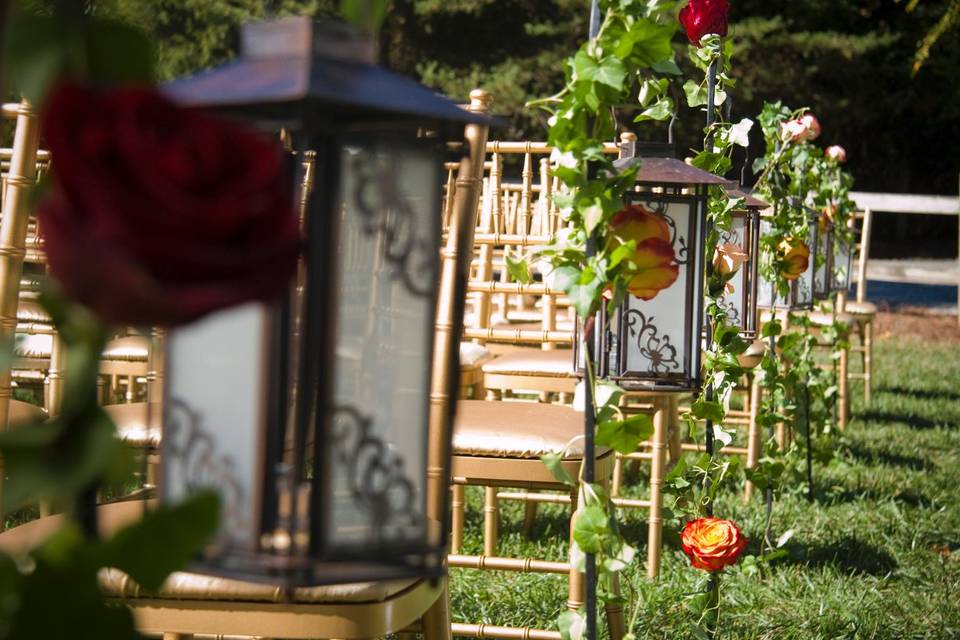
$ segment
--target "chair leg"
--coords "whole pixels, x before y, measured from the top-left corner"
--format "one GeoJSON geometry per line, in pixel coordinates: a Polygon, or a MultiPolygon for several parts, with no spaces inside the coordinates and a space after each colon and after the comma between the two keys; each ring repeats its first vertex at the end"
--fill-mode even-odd
{"type": "Polygon", "coordinates": [[[623,467],[623,459],[620,453],[615,453],[615,460],[612,474],[611,489],[610,493],[611,497],[616,497],[620,495],[622,485],[623,467]]]}
{"type": "MultiPolygon", "coordinates": [[[[749,402],[748,449],[747,455],[746,468],[751,469],[757,466],[762,446],[762,439],[760,429],[757,422],[761,401],[762,389],[753,374],[748,374],[749,402]]],[[[748,480],[745,484],[744,497],[745,502],[750,500],[754,490],[754,484],[748,480]]]]}
{"type": "Polygon", "coordinates": [[[485,487],[484,504],[484,537],[483,541],[484,551],[484,555],[491,556],[495,556],[498,543],[498,514],[497,491],[497,487],[485,487]]]}
{"type": "MultiPolygon", "coordinates": [[[[568,576],[568,593],[567,606],[568,610],[577,611],[583,606],[585,599],[585,575],[571,566],[568,576]]],[[[577,490],[575,487],[571,492],[571,513],[569,529],[570,542],[571,548],[574,543],[574,533],[576,520],[578,516],[578,497],[577,490]]]]}
{"type": "Polygon", "coordinates": [[[662,533],[661,511],[662,507],[662,485],[664,476],[666,441],[666,434],[669,416],[666,414],[672,405],[669,398],[658,397],[654,401],[655,412],[653,417],[654,431],[652,442],[652,463],[650,483],[650,507],[648,521],[648,554],[647,575],[651,578],[656,578],[659,572],[661,551],[662,533]]]}
{"type": "MultiPolygon", "coordinates": [[[[604,605],[605,615],[606,615],[608,631],[610,640],[622,640],[626,633],[625,622],[622,605],[617,602],[609,602],[604,605]]],[[[612,595],[617,596],[621,595],[620,578],[619,574],[612,574],[610,578],[609,588],[612,595]]]]}
{"type": "Polygon", "coordinates": [[[524,532],[527,537],[531,537],[536,520],[538,503],[533,501],[526,501],[524,504],[524,518],[522,527],[524,532]]]}
{"type": "Polygon", "coordinates": [[[465,498],[465,487],[455,483],[452,487],[451,510],[452,529],[451,538],[451,553],[460,553],[463,544],[464,522],[465,498]]]}
{"type": "Polygon", "coordinates": [[[127,376],[127,388],[125,397],[126,403],[133,403],[135,396],[136,380],[136,376],[130,375],[132,376],[127,376]]]}
{"type": "Polygon", "coordinates": [[[849,413],[849,349],[841,349],[839,361],[838,390],[838,425],[841,430],[845,429],[848,421],[849,413]]]}
{"type": "Polygon", "coordinates": [[[864,323],[863,332],[863,345],[864,349],[863,353],[864,389],[864,400],[866,405],[870,405],[872,401],[872,357],[873,335],[873,322],[871,318],[864,323]]]}
{"type": "Polygon", "coordinates": [[[443,588],[439,597],[429,609],[424,614],[421,620],[422,629],[422,633],[424,640],[452,640],[448,586],[448,582],[444,581],[443,588]]]}

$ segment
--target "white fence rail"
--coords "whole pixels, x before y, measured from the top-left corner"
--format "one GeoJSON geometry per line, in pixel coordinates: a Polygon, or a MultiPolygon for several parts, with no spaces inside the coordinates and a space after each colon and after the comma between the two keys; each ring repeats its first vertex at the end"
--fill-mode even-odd
{"type": "MultiPolygon", "coordinates": [[[[960,216],[960,196],[945,196],[865,192],[851,192],[851,197],[860,209],[875,212],[881,212],[911,214],[960,216]]],[[[958,219],[958,277],[957,281],[958,293],[958,321],[960,321],[960,219],[958,219]]]]}

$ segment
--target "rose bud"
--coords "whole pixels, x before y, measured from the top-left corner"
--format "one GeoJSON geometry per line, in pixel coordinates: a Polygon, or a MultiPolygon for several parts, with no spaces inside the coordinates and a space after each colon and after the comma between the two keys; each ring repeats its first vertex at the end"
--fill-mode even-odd
{"type": "Polygon", "coordinates": [[[664,218],[650,211],[641,205],[630,205],[615,214],[611,221],[611,238],[608,246],[612,250],[624,242],[635,241],[636,247],[632,260],[634,267],[627,288],[630,293],[644,300],[651,300],[661,291],[671,286],[679,276],[679,266],[676,262],[670,229],[664,218]]]}
{"type": "Polygon", "coordinates": [[[831,203],[823,208],[818,219],[818,226],[820,231],[824,232],[835,224],[836,217],[839,211],[839,208],[836,203],[831,203]]]}
{"type": "Polygon", "coordinates": [[[781,255],[779,262],[781,266],[780,275],[787,280],[795,280],[808,269],[809,263],[810,251],[806,244],[802,241],[792,238],[786,238],[779,244],[779,251],[781,255]]]}
{"type": "Polygon", "coordinates": [[[805,140],[810,141],[817,139],[821,133],[821,129],[818,119],[812,114],[808,113],[802,117],[800,121],[806,129],[806,133],[805,140]]]}
{"type": "Polygon", "coordinates": [[[825,156],[829,159],[841,164],[846,162],[846,151],[842,146],[836,145],[832,145],[825,150],[825,156]]]}
{"type": "Polygon", "coordinates": [[[714,256],[713,263],[715,272],[722,276],[731,276],[737,272],[749,256],[742,248],[735,244],[731,243],[726,243],[717,246],[714,256]]]}
{"type": "Polygon", "coordinates": [[[801,141],[806,139],[808,134],[808,129],[801,120],[797,119],[785,122],[781,124],[780,138],[784,141],[801,141]]]}
{"type": "Polygon", "coordinates": [[[174,325],[188,322],[213,311],[254,300],[271,300],[289,287],[297,262],[301,241],[291,185],[279,144],[239,125],[176,106],[152,88],[130,88],[102,91],[70,83],[58,86],[47,99],[40,126],[53,158],[54,187],[37,212],[51,271],[71,298],[91,308],[104,321],[121,325],[174,325]]]}
{"type": "Polygon", "coordinates": [[[702,38],[709,34],[715,34],[722,37],[727,35],[729,4],[727,0],[692,0],[679,12],[679,19],[691,44],[699,46],[702,38]]]}
{"type": "Polygon", "coordinates": [[[692,567],[706,571],[714,572],[735,564],[749,542],[732,521],[713,518],[700,518],[687,523],[681,534],[682,549],[689,556],[692,567]]]}

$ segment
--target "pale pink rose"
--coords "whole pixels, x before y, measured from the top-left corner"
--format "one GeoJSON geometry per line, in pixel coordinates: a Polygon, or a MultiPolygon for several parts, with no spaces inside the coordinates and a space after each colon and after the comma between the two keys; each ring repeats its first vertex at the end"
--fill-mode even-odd
{"type": "Polygon", "coordinates": [[[722,276],[729,276],[737,272],[749,256],[742,248],[735,244],[731,243],[726,243],[717,246],[713,261],[713,265],[716,272],[722,276]]]}
{"type": "Polygon", "coordinates": [[[781,140],[786,141],[800,141],[806,139],[808,133],[807,128],[800,119],[787,121],[781,124],[781,140]]]}
{"type": "Polygon", "coordinates": [[[817,119],[813,114],[806,114],[800,120],[806,129],[807,131],[805,139],[809,141],[814,140],[820,136],[821,132],[820,124],[817,119]]]}
{"type": "Polygon", "coordinates": [[[846,151],[842,146],[836,145],[832,145],[825,150],[826,157],[839,163],[846,163],[846,151]]]}

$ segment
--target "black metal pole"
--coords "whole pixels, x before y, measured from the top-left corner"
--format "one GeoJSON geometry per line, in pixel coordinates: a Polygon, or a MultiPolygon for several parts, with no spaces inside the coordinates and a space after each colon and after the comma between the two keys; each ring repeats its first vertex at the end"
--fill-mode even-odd
{"type": "MultiPolygon", "coordinates": [[[[715,89],[718,60],[714,60],[708,68],[707,79],[707,125],[708,129],[713,125],[715,116],[715,89]]],[[[713,457],[715,446],[712,420],[708,419],[705,422],[705,448],[708,455],[713,457]]],[[[708,348],[712,345],[713,335],[713,322],[709,317],[706,324],[706,341],[708,348]]],[[[709,130],[705,142],[706,151],[711,152],[713,147],[713,132],[709,130]]],[[[714,398],[714,390],[711,382],[706,388],[705,395],[707,402],[712,402],[714,398]]],[[[706,512],[707,516],[713,516],[713,504],[711,499],[706,506],[706,512]]],[[[710,256],[705,256],[705,267],[709,273],[712,268],[710,256]]],[[[710,476],[707,474],[705,487],[709,492],[710,486],[710,476]]],[[[708,238],[711,228],[708,222],[707,229],[708,238]]],[[[705,299],[705,292],[698,293],[705,299]]]]}
{"type": "MultiPolygon", "coordinates": [[[[595,455],[594,443],[595,423],[594,405],[592,381],[589,376],[585,385],[583,482],[593,483],[595,479],[594,459],[595,455]]],[[[594,554],[587,554],[585,560],[585,587],[586,631],[585,636],[586,640],[596,640],[597,635],[596,570],[596,559],[594,554]]],[[[588,365],[588,371],[596,371],[594,360],[595,354],[593,332],[598,330],[595,323],[589,334],[586,330],[588,324],[585,319],[584,344],[586,361],[588,365]]],[[[589,19],[589,38],[592,42],[598,35],[600,23],[600,12],[598,0],[592,0],[589,19]]],[[[588,260],[596,254],[596,237],[592,234],[587,240],[586,253],[588,260]]],[[[596,166],[591,162],[588,166],[588,179],[596,178],[596,166]]]]}
{"type": "MultiPolygon", "coordinates": [[[[764,535],[767,543],[771,544],[772,517],[773,501],[773,488],[768,481],[765,491],[766,525],[764,535]]],[[[776,319],[776,305],[777,287],[776,283],[771,283],[771,322],[776,319]]],[[[770,334],[769,341],[770,354],[776,354],[776,337],[770,334]]],[[[775,435],[775,428],[772,422],[768,428],[768,440],[772,440],[775,435]]]]}
{"type": "Polygon", "coordinates": [[[809,384],[805,384],[804,389],[805,412],[806,432],[806,457],[808,488],[808,501],[812,503],[814,499],[813,470],[812,469],[813,460],[812,453],[812,427],[809,384]]]}

